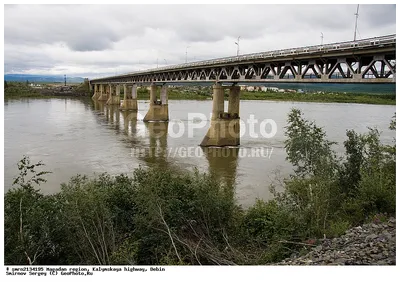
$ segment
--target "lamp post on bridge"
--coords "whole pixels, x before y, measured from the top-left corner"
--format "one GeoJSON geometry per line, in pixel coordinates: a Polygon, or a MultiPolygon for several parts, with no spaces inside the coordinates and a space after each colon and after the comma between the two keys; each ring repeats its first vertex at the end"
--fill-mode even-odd
{"type": "Polygon", "coordinates": [[[322,32],[321,33],[321,45],[323,45],[323,40],[324,36],[322,32]]]}
{"type": "Polygon", "coordinates": [[[237,45],[237,56],[239,56],[240,46],[239,47],[240,39],[240,35],[237,40],[238,41],[234,43],[237,45]]]}
{"type": "Polygon", "coordinates": [[[354,13],[355,17],[355,22],[354,37],[354,41],[356,41],[357,24],[359,13],[358,13],[359,11],[359,3],[357,6],[357,10],[355,14],[354,13]]]}

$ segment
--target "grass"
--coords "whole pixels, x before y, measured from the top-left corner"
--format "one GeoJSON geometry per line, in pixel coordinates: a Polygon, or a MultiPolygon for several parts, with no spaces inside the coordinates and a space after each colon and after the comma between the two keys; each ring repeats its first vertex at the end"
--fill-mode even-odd
{"type": "MultiPolygon", "coordinates": [[[[211,93],[212,93],[210,89],[210,91],[198,90],[196,89],[192,90],[188,90],[168,89],[168,99],[171,100],[203,100],[212,99],[211,93]]],[[[137,92],[137,98],[140,100],[148,100],[150,96],[150,91],[145,88],[139,88],[137,92]]],[[[158,88],[157,95],[159,98],[160,96],[160,91],[158,88]]],[[[122,93],[121,98],[123,98],[123,94],[122,93]]]]}
{"type": "Polygon", "coordinates": [[[42,97],[46,97],[37,90],[29,86],[25,83],[13,82],[7,82],[6,84],[5,82],[4,97],[7,98],[20,98],[25,97],[29,98],[42,97]]]}
{"type": "Polygon", "coordinates": [[[356,103],[371,104],[396,105],[396,94],[376,94],[354,93],[341,93],[337,92],[325,93],[286,93],[264,92],[253,92],[241,91],[241,100],[261,100],[284,101],[314,102],[344,103],[356,103]]]}
{"type": "MultiPolygon", "coordinates": [[[[282,101],[314,102],[337,103],[352,103],[371,104],[392,105],[396,105],[396,94],[378,94],[356,93],[342,93],[338,92],[318,93],[288,93],[266,92],[255,92],[241,91],[240,96],[241,100],[259,100],[282,101]]],[[[191,91],[187,90],[170,89],[168,92],[168,99],[173,100],[201,100],[212,99],[212,90],[205,91],[203,90],[195,90],[191,91]]],[[[149,91],[143,88],[138,90],[138,99],[143,100],[149,99],[149,91]]],[[[225,94],[225,100],[229,99],[227,90],[225,94]]]]}

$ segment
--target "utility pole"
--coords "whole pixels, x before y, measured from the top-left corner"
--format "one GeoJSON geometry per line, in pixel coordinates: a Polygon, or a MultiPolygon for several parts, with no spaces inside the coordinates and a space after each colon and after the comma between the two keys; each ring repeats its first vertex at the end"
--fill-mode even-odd
{"type": "Polygon", "coordinates": [[[239,56],[240,48],[240,44],[239,46],[240,40],[240,35],[237,40],[238,41],[234,43],[237,45],[237,56],[239,56]]]}
{"type": "Polygon", "coordinates": [[[358,3],[356,13],[354,14],[356,18],[355,21],[354,37],[354,41],[356,41],[357,24],[358,20],[359,12],[358,14],[359,9],[359,5],[358,3]]]}
{"type": "Polygon", "coordinates": [[[66,75],[64,75],[64,84],[66,87],[66,75]]]}

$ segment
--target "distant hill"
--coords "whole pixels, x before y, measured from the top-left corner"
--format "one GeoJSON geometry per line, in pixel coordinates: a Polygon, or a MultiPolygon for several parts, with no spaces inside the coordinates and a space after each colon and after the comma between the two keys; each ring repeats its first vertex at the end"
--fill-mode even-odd
{"type": "MultiPolygon", "coordinates": [[[[24,82],[28,80],[30,82],[64,82],[64,76],[62,75],[40,75],[20,74],[5,74],[4,76],[4,80],[9,81],[20,81],[24,82]]],[[[80,83],[84,81],[84,78],[80,77],[68,77],[67,75],[67,83],[80,83]]]]}

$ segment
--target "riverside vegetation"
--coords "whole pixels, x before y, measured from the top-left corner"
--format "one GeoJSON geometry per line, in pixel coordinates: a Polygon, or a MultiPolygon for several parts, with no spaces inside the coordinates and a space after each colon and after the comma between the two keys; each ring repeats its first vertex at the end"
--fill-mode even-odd
{"type": "Polygon", "coordinates": [[[57,84],[42,83],[40,87],[35,88],[30,86],[28,81],[24,83],[22,82],[10,82],[4,81],[4,99],[33,98],[50,98],[63,96],[64,97],[89,97],[90,93],[89,88],[87,82],[85,83],[69,85],[65,86],[61,83],[57,84]]]}
{"type": "MultiPolygon", "coordinates": [[[[296,93],[290,92],[286,93],[282,93],[270,91],[264,92],[257,92],[241,91],[241,100],[261,100],[284,101],[317,102],[348,103],[378,104],[389,105],[396,105],[396,94],[377,94],[355,93],[332,92],[320,93],[296,93]]],[[[86,96],[88,97],[94,95],[88,89],[87,85],[83,84],[71,86],[74,95],[50,89],[37,89],[30,87],[27,83],[17,82],[9,82],[5,81],[5,98],[44,98],[66,96],[77,96],[76,92],[81,96],[86,96]]],[[[172,88],[168,90],[168,99],[173,100],[201,100],[212,99],[212,91],[210,87],[194,87],[184,88],[172,88]]],[[[137,97],[141,100],[149,100],[150,91],[143,87],[137,89],[137,97]]],[[[228,92],[226,89],[225,98],[228,99],[228,92]]],[[[124,94],[119,93],[122,100],[124,94]]]]}
{"type": "MultiPolygon", "coordinates": [[[[330,238],[342,235],[350,228],[369,221],[377,215],[383,220],[395,215],[396,146],[381,144],[378,129],[370,129],[367,134],[359,134],[351,130],[347,131],[348,139],[343,143],[347,153],[341,158],[336,155],[322,128],[304,118],[300,110],[292,109],[288,116],[285,146],[288,160],[294,167],[293,175],[283,181],[284,192],[277,193],[274,186],[269,187],[276,196],[270,201],[259,200],[248,209],[244,209],[234,201],[234,187],[226,186],[213,175],[194,172],[184,172],[174,169],[160,170],[142,167],[135,170],[132,176],[124,175],[112,176],[105,174],[92,178],[80,175],[71,178],[69,182],[61,185],[61,192],[50,195],[41,194],[37,186],[44,181],[48,171],[42,171],[43,163],[32,163],[26,156],[18,164],[20,175],[16,177],[12,188],[5,193],[4,219],[5,237],[5,264],[74,265],[140,264],[147,265],[248,265],[276,263],[293,255],[301,255],[322,238],[330,238]]],[[[395,116],[390,125],[390,129],[395,130],[395,116]]]]}
{"type": "MultiPolygon", "coordinates": [[[[260,100],[283,101],[317,102],[340,103],[354,103],[371,104],[396,105],[396,94],[378,94],[356,93],[330,92],[322,93],[323,92],[307,93],[298,93],[288,92],[282,93],[271,91],[264,92],[260,91],[255,91],[251,92],[242,90],[240,93],[240,100],[260,100]]],[[[192,87],[189,89],[172,88],[168,90],[168,99],[191,100],[201,100],[212,99],[212,96],[210,87],[200,87],[194,88],[192,87]]],[[[138,88],[138,99],[148,99],[150,94],[149,90],[145,88],[138,88]]],[[[225,90],[225,99],[229,99],[228,90],[225,90]]],[[[122,94],[120,98],[124,98],[122,94]]]]}

